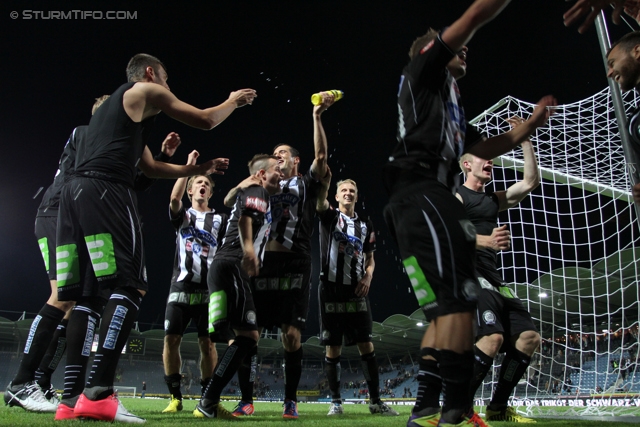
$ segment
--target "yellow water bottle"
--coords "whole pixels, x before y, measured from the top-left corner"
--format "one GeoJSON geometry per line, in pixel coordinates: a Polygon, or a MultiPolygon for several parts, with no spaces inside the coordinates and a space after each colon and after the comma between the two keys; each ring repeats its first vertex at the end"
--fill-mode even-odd
{"type": "MultiPolygon", "coordinates": [[[[311,101],[313,105],[320,105],[322,102],[322,97],[321,93],[316,93],[311,96],[311,101]]],[[[333,94],[335,98],[335,101],[341,100],[344,94],[343,91],[339,90],[329,90],[324,92],[328,93],[333,94]]]]}

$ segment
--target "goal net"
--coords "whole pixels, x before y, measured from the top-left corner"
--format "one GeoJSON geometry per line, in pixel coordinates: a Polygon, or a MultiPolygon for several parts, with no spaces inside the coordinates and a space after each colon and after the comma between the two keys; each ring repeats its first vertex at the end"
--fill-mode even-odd
{"type": "MultiPolygon", "coordinates": [[[[528,307],[542,338],[541,347],[533,358],[530,368],[514,392],[512,403],[531,415],[541,415],[561,405],[582,415],[594,412],[600,415],[607,414],[640,413],[640,375],[638,365],[638,282],[640,251],[640,235],[630,191],[631,187],[609,89],[578,102],[559,106],[547,125],[538,129],[532,140],[536,150],[542,177],[541,185],[516,207],[500,213],[499,224],[507,224],[512,236],[512,249],[499,254],[499,263],[504,278],[528,307]]],[[[535,105],[508,96],[471,121],[482,133],[492,136],[508,131],[510,125],[504,120],[512,116],[529,117],[535,105]]],[[[492,183],[486,188],[493,191],[502,190],[522,178],[523,152],[518,149],[497,159],[492,183]]],[[[475,397],[488,403],[498,375],[500,360],[500,355],[475,397]]],[[[632,90],[623,97],[627,111],[636,107],[636,94],[632,90]]]]}

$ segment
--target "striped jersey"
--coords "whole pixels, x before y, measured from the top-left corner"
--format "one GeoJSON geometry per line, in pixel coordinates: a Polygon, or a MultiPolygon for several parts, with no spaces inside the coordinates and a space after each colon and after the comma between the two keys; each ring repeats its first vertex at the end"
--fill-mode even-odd
{"type": "Polygon", "coordinates": [[[460,171],[457,161],[466,150],[482,138],[473,127],[467,125],[457,83],[446,67],[449,62],[456,54],[444,43],[439,35],[420,52],[404,69],[401,77],[398,94],[398,115],[397,144],[392,152],[387,169],[387,181],[391,188],[399,181],[415,181],[415,174],[438,180],[454,193],[459,183],[458,175],[460,171]]]}
{"type": "Polygon", "coordinates": [[[176,251],[172,281],[172,291],[190,291],[190,289],[174,289],[177,282],[201,284],[204,288],[208,287],[206,281],[208,269],[222,239],[228,222],[228,216],[223,213],[218,213],[213,210],[206,212],[199,212],[191,207],[186,210],[184,205],[176,217],[172,217],[170,211],[171,221],[176,230],[176,251]]]}
{"type": "Polygon", "coordinates": [[[252,226],[254,249],[256,256],[262,261],[266,244],[269,238],[272,221],[272,216],[270,208],[270,200],[268,192],[262,187],[255,185],[239,191],[225,231],[225,235],[221,245],[216,254],[216,259],[222,259],[240,262],[242,260],[243,254],[238,226],[238,222],[241,216],[248,216],[252,218],[252,226]]]}
{"type": "Polygon", "coordinates": [[[321,183],[315,179],[310,170],[304,176],[296,176],[280,181],[281,192],[271,197],[271,210],[273,219],[272,228],[272,238],[291,250],[298,253],[311,254],[311,237],[313,230],[313,220],[316,210],[316,201],[321,183]]]}
{"type": "Polygon", "coordinates": [[[323,280],[345,285],[357,285],[365,273],[365,254],[375,251],[376,247],[375,233],[371,219],[361,218],[355,213],[353,219],[331,206],[325,211],[318,214],[320,219],[320,242],[322,274],[323,280]]]}

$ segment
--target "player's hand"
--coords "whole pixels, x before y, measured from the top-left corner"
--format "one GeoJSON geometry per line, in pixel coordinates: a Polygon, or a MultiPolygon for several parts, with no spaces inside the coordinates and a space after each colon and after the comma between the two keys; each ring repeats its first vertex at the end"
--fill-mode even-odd
{"type": "Polygon", "coordinates": [[[555,113],[555,108],[557,105],[557,101],[552,95],[548,95],[539,100],[531,116],[527,121],[528,123],[532,124],[534,129],[544,125],[547,121],[549,117],[555,113]]]}
{"type": "Polygon", "coordinates": [[[319,115],[323,112],[327,110],[335,101],[335,95],[329,92],[319,92],[322,97],[322,103],[313,107],[313,115],[319,115]]]}
{"type": "Polygon", "coordinates": [[[180,136],[174,132],[170,132],[166,137],[162,144],[162,148],[161,149],[162,153],[170,157],[174,155],[176,150],[181,143],[180,136]]]}
{"type": "Polygon", "coordinates": [[[241,263],[241,266],[248,275],[249,277],[253,277],[259,275],[259,261],[255,254],[256,253],[244,253],[241,263]]]}
{"type": "Polygon", "coordinates": [[[236,104],[236,108],[238,108],[248,104],[251,105],[254,100],[257,96],[257,92],[253,89],[242,89],[237,91],[231,92],[228,99],[236,104]]]}
{"type": "Polygon", "coordinates": [[[195,150],[193,150],[188,156],[187,165],[196,165],[197,163],[197,159],[199,156],[199,152],[198,152],[195,150]]]}
{"type": "Polygon", "coordinates": [[[504,226],[498,227],[493,229],[490,240],[491,248],[497,251],[505,250],[510,248],[511,244],[511,239],[510,232],[505,224],[504,226]]]}
{"type": "Polygon", "coordinates": [[[260,187],[262,183],[261,180],[257,176],[253,175],[252,175],[240,182],[236,187],[239,190],[244,190],[251,186],[260,185],[260,187]]]}
{"type": "Polygon", "coordinates": [[[222,175],[224,174],[224,170],[228,169],[229,159],[225,158],[216,158],[218,159],[213,159],[200,165],[201,169],[203,171],[202,175],[218,174],[222,175]]]}
{"type": "Polygon", "coordinates": [[[612,16],[613,21],[616,25],[620,23],[620,15],[624,8],[626,0],[578,0],[563,16],[565,26],[570,26],[576,23],[578,20],[586,15],[586,17],[577,31],[582,34],[589,28],[602,10],[609,7],[612,3],[615,7],[612,16]]]}
{"type": "Polygon", "coordinates": [[[369,273],[365,273],[365,274],[362,279],[358,282],[358,284],[355,289],[355,292],[356,296],[360,297],[364,297],[368,295],[370,287],[370,285],[372,277],[369,273]]]}
{"type": "Polygon", "coordinates": [[[638,183],[634,185],[632,189],[633,198],[636,203],[640,203],[640,183],[638,183]]]}

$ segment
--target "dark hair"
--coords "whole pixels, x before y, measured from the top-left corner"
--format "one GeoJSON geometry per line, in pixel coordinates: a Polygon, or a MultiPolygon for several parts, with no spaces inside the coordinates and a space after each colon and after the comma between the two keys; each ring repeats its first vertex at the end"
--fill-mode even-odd
{"type": "Polygon", "coordinates": [[[277,145],[273,148],[274,153],[276,150],[276,149],[282,146],[286,146],[288,147],[290,152],[293,157],[300,157],[300,154],[298,150],[290,145],[285,143],[281,143],[277,145]]]}
{"type": "Polygon", "coordinates": [[[144,80],[146,69],[148,67],[152,67],[155,73],[159,73],[159,67],[162,67],[165,71],[167,70],[163,63],[157,58],[151,55],[140,53],[132,57],[129,62],[126,69],[127,78],[129,82],[138,82],[144,80]]]}
{"type": "Polygon", "coordinates": [[[439,32],[433,28],[429,28],[426,34],[419,37],[414,40],[408,53],[412,61],[426,45],[437,37],[439,32]]]}
{"type": "Polygon", "coordinates": [[[252,175],[262,169],[268,169],[268,160],[272,159],[277,161],[279,159],[275,156],[266,154],[257,154],[249,161],[248,165],[250,174],[252,175]]]}

